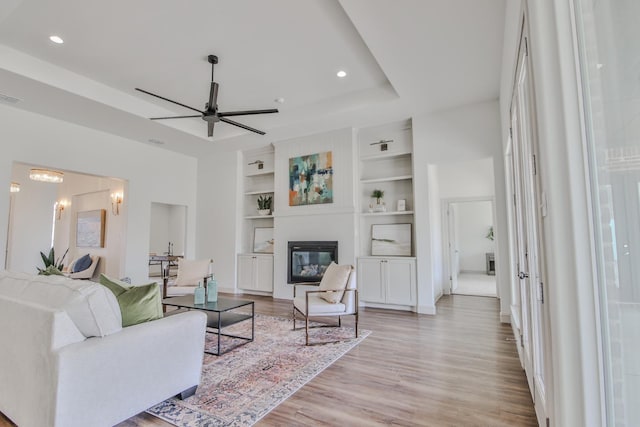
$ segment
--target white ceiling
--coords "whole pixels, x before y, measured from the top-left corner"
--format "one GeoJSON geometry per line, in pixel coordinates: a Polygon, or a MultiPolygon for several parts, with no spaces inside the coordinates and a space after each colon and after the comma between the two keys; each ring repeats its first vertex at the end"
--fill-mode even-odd
{"type": "Polygon", "coordinates": [[[187,2],[164,0],[115,0],[104,2],[80,0],[4,0],[0,5],[0,93],[23,100],[14,106],[147,143],[150,138],[165,141],[164,148],[195,155],[216,144],[258,144],[334,128],[392,121],[424,113],[498,98],[505,0],[191,0],[187,2]],[[199,118],[152,122],[146,118],[157,115],[190,114],[190,110],[133,91],[136,86],[202,110],[208,97],[211,69],[205,56],[216,54],[220,61],[215,70],[215,80],[221,85],[218,103],[221,111],[248,109],[280,108],[279,114],[233,118],[268,133],[262,137],[226,124],[217,123],[214,138],[206,138],[206,124],[199,118]],[[47,38],[56,33],[66,41],[58,46],[47,38]],[[335,76],[341,68],[349,73],[343,80],[335,76]],[[283,96],[285,104],[275,104],[274,99],[283,96]]]}

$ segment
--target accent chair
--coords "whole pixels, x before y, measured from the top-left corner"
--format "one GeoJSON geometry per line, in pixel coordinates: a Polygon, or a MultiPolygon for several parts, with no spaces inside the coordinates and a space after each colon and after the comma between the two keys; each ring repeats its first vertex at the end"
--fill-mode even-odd
{"type": "Polygon", "coordinates": [[[332,262],[325,272],[319,285],[314,287],[315,289],[308,290],[309,284],[302,283],[294,285],[293,316],[293,329],[296,330],[296,319],[299,314],[305,320],[305,345],[310,345],[309,334],[309,322],[311,318],[338,317],[337,325],[322,324],[323,327],[333,326],[341,327],[341,317],[347,315],[355,315],[355,337],[358,338],[358,292],[356,286],[356,276],[354,267],[350,265],[339,265],[332,262]],[[301,292],[297,290],[304,287],[308,289],[301,292]]]}

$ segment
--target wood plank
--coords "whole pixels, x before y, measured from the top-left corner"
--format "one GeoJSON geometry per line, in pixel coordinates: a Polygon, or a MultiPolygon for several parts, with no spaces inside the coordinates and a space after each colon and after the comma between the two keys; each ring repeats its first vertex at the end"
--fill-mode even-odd
{"type": "MultiPolygon", "coordinates": [[[[373,331],[367,339],[320,374],[258,422],[257,426],[320,426],[333,425],[366,426],[381,424],[404,426],[538,426],[524,373],[520,365],[510,326],[499,323],[499,304],[496,298],[455,295],[442,297],[437,305],[438,314],[434,316],[380,309],[362,309],[359,327],[373,331]]],[[[242,296],[256,301],[256,313],[286,317],[291,316],[291,302],[258,296],[242,296]]],[[[117,426],[122,427],[151,426],[169,426],[165,422],[142,412],[117,426]]],[[[13,425],[0,414],[0,427],[13,425]]],[[[353,320],[345,317],[343,324],[352,326],[353,320]]]]}

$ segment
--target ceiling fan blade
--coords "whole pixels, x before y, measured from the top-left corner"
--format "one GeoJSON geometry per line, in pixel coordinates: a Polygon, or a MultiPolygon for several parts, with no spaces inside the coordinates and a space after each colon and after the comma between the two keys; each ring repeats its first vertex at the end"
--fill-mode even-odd
{"type": "Polygon", "coordinates": [[[197,109],[178,102],[169,99],[153,93],[147,91],[139,88],[134,89],[141,92],[158,98],[181,106],[185,108],[190,109],[196,111],[200,113],[204,113],[202,111],[197,109]]]}
{"type": "Polygon", "coordinates": [[[219,87],[218,83],[214,82],[211,82],[210,94],[208,106],[208,110],[215,110],[217,107],[217,100],[219,87]]]}
{"type": "Polygon", "coordinates": [[[201,113],[200,115],[191,115],[177,116],[159,117],[155,117],[149,119],[151,120],[158,120],[171,119],[190,118],[200,118],[202,117],[201,113]]]}
{"type": "Polygon", "coordinates": [[[218,115],[220,117],[234,116],[249,115],[262,114],[279,113],[278,109],[266,109],[262,110],[251,110],[241,111],[223,112],[219,112],[218,115]]]}
{"type": "Polygon", "coordinates": [[[213,136],[214,128],[214,122],[207,122],[208,126],[208,137],[212,137],[213,136]]]}
{"type": "Polygon", "coordinates": [[[256,129],[240,123],[227,119],[220,117],[220,121],[248,130],[256,133],[261,135],[265,135],[265,132],[256,129]]]}

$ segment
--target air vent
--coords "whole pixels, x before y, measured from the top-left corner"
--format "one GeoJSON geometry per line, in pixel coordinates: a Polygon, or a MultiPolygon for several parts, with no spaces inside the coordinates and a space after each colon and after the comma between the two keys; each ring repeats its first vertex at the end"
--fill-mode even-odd
{"type": "Polygon", "coordinates": [[[13,97],[0,93],[0,103],[9,104],[16,104],[22,101],[23,100],[13,97]]]}
{"type": "Polygon", "coordinates": [[[156,139],[149,139],[148,142],[149,142],[156,145],[164,145],[165,143],[166,142],[156,139]]]}

